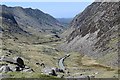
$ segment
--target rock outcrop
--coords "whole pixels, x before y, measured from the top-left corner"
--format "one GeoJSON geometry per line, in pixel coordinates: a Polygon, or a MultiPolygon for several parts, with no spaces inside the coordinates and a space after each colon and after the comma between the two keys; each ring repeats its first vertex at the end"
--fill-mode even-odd
{"type": "Polygon", "coordinates": [[[8,65],[6,65],[8,64],[4,65],[0,68],[0,72],[5,73],[10,72],[8,71],[12,71],[8,65]]]}
{"type": "Polygon", "coordinates": [[[62,50],[69,51],[77,51],[83,54],[87,55],[96,59],[100,62],[107,65],[113,66],[117,66],[118,64],[118,32],[120,25],[120,2],[94,2],[89,6],[81,13],[76,16],[72,21],[70,26],[72,27],[66,31],[64,32],[68,34],[64,36],[67,36],[65,43],[60,46],[62,50]]]}
{"type": "Polygon", "coordinates": [[[0,62],[5,62],[5,64],[3,63],[0,68],[0,72],[5,73],[9,72],[10,71],[15,72],[16,71],[21,72],[19,71],[26,72],[34,72],[34,70],[27,66],[25,64],[23,59],[19,57],[15,57],[14,59],[12,58],[7,57],[3,56],[0,58],[0,62]]]}

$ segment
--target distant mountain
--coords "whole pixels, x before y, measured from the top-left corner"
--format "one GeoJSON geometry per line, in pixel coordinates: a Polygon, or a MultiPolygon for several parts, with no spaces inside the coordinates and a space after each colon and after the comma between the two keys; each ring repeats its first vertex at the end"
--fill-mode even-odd
{"type": "MultiPolygon", "coordinates": [[[[16,7],[8,7],[4,5],[1,5],[0,7],[2,7],[2,11],[1,14],[2,14],[1,16],[5,18],[6,18],[7,21],[5,22],[7,23],[8,20],[9,22],[9,18],[13,23],[10,24],[13,25],[17,24],[19,27],[20,28],[25,31],[29,33],[30,34],[46,33],[51,33],[55,34],[56,33],[60,33],[63,29],[63,27],[60,22],[50,15],[43,12],[37,9],[28,8],[16,7]]],[[[3,25],[2,27],[4,27],[3,25]]],[[[14,31],[14,28],[13,29],[14,31]]]]}
{"type": "Polygon", "coordinates": [[[66,39],[65,43],[60,46],[62,50],[69,51],[77,51],[81,53],[89,56],[94,58],[98,61],[104,64],[111,66],[117,66],[118,64],[118,43],[119,41],[118,36],[118,32],[120,25],[120,2],[94,2],[89,6],[81,13],[76,16],[72,21],[70,25],[71,26],[68,30],[64,32],[64,35],[63,35],[66,39]]]}
{"type": "Polygon", "coordinates": [[[73,18],[57,18],[58,21],[66,27],[69,27],[69,25],[73,18]]]}
{"type": "Polygon", "coordinates": [[[15,35],[19,35],[28,36],[30,35],[29,32],[27,32],[20,27],[19,26],[17,22],[14,17],[15,16],[4,8],[5,7],[0,6],[1,7],[3,8],[0,8],[1,9],[0,12],[0,28],[3,33],[4,34],[2,34],[4,38],[7,37],[11,38],[9,37],[15,37],[15,35]]]}

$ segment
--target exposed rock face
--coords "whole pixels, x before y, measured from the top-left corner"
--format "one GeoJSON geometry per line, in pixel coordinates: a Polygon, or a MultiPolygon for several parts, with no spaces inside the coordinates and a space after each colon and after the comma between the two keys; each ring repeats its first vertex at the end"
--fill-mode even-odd
{"type": "Polygon", "coordinates": [[[57,76],[57,75],[54,69],[52,69],[50,73],[49,74],[49,75],[56,76],[57,76]]]}
{"type": "Polygon", "coordinates": [[[15,57],[14,59],[7,57],[2,56],[0,59],[0,62],[7,62],[5,64],[3,63],[0,67],[0,72],[5,73],[10,72],[8,71],[13,71],[14,72],[16,71],[21,72],[19,71],[26,72],[34,72],[34,70],[24,64],[24,60],[23,59],[19,57],[15,57]]]}
{"type": "Polygon", "coordinates": [[[17,62],[13,59],[8,57],[3,56],[1,57],[0,58],[1,63],[2,61],[5,62],[6,62],[14,64],[17,62]]]}
{"type": "Polygon", "coordinates": [[[15,60],[18,66],[22,68],[24,68],[25,67],[23,59],[19,57],[16,57],[15,60]]]}
{"type": "Polygon", "coordinates": [[[13,64],[15,64],[22,68],[26,67],[25,66],[23,59],[19,57],[15,57],[14,59],[7,57],[2,56],[1,58],[0,56],[0,61],[3,62],[7,62],[13,64]]]}
{"type": "MultiPolygon", "coordinates": [[[[23,36],[27,37],[25,36],[30,36],[29,32],[27,32],[24,30],[22,30],[24,29],[20,27],[15,19],[14,15],[9,11],[8,11],[6,6],[0,6],[0,27],[2,34],[2,38],[5,38],[3,39],[8,38],[13,38],[14,37],[15,38],[16,36],[16,40],[18,38],[17,35],[23,36]]],[[[4,40],[3,41],[4,43],[4,40]]]]}
{"type": "Polygon", "coordinates": [[[1,21],[0,26],[2,27],[0,27],[2,31],[7,32],[9,31],[10,34],[11,32],[14,33],[19,33],[17,32],[21,33],[19,32],[24,32],[18,25],[13,15],[9,12],[2,10],[0,10],[1,11],[0,14],[1,19],[0,20],[1,20],[0,23],[1,21]]]}
{"type": "Polygon", "coordinates": [[[115,66],[118,64],[118,29],[120,26],[120,2],[94,2],[89,6],[81,13],[76,16],[71,23],[71,28],[67,31],[66,32],[68,36],[67,35],[66,41],[65,43],[61,45],[61,48],[66,51],[78,51],[82,53],[92,57],[103,63],[108,65],[115,66]]]}
{"type": "Polygon", "coordinates": [[[0,68],[0,72],[5,73],[10,72],[8,71],[12,71],[8,65],[5,65],[0,68]]]}
{"type": "Polygon", "coordinates": [[[2,17],[1,26],[0,28],[3,30],[5,30],[4,26],[5,28],[6,25],[9,27],[6,27],[7,29],[11,30],[11,32],[15,31],[17,32],[18,30],[19,34],[22,29],[25,32],[29,32],[27,33],[34,34],[36,31],[36,33],[39,32],[43,32],[50,33],[54,32],[54,31],[59,33],[59,32],[63,30],[63,26],[54,18],[48,14],[44,13],[41,11],[37,9],[28,8],[16,7],[8,7],[4,5],[0,5],[0,17],[2,17]]]}

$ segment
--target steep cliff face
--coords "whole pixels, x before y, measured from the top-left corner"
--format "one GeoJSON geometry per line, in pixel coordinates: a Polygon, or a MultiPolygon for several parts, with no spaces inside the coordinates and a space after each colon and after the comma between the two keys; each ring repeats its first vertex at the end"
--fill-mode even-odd
{"type": "Polygon", "coordinates": [[[28,8],[16,7],[9,7],[5,5],[0,5],[0,32],[4,33],[2,34],[2,38],[11,39],[15,39],[16,41],[16,39],[23,42],[29,42],[29,41],[33,43],[37,43],[39,40],[39,42],[44,41],[43,38],[47,38],[46,37],[46,35],[51,35],[50,36],[50,37],[48,36],[47,39],[44,39],[47,40],[45,41],[50,40],[51,37],[55,37],[56,39],[56,36],[53,36],[60,33],[61,31],[62,33],[63,28],[62,24],[58,23],[60,22],[55,19],[55,18],[50,15],[43,12],[37,9],[28,8]]]}
{"type": "Polygon", "coordinates": [[[68,34],[65,43],[61,45],[61,48],[66,51],[78,51],[82,53],[83,54],[87,55],[96,59],[100,62],[104,64],[112,66],[116,66],[118,63],[118,29],[120,26],[120,2],[94,2],[89,6],[81,13],[76,16],[71,23],[71,28],[67,31],[66,31],[68,34]]]}
{"type": "Polygon", "coordinates": [[[0,26],[1,30],[3,33],[3,35],[4,37],[10,35],[8,36],[13,35],[14,35],[14,38],[16,34],[20,34],[25,36],[29,35],[29,33],[25,31],[21,28],[19,26],[13,15],[14,14],[12,14],[9,12],[5,10],[2,10],[5,8],[2,7],[0,11],[0,26]]]}
{"type": "MultiPolygon", "coordinates": [[[[3,18],[4,16],[4,15],[8,14],[12,16],[14,18],[13,22],[14,20],[16,24],[17,23],[18,26],[19,24],[19,27],[28,32],[32,34],[36,32],[37,33],[41,32],[44,33],[44,32],[47,33],[54,33],[52,32],[56,33],[54,32],[58,33],[62,31],[63,30],[63,26],[58,22],[60,21],[58,21],[53,17],[52,16],[41,11],[37,9],[28,8],[16,7],[8,7],[4,5],[2,5],[0,6],[2,10],[0,11],[5,13],[2,13],[3,18]]],[[[7,19],[9,16],[6,16],[7,19]]]]}

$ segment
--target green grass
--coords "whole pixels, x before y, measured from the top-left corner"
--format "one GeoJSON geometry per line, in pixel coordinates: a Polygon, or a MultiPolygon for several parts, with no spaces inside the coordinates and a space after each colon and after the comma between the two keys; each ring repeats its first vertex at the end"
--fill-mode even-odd
{"type": "Polygon", "coordinates": [[[91,58],[87,56],[84,56],[79,53],[72,52],[70,56],[71,57],[66,58],[65,63],[67,70],[69,70],[71,76],[80,76],[80,74],[87,75],[95,75],[97,79],[98,78],[112,78],[113,76],[117,76],[118,73],[115,71],[117,70],[109,66],[104,65],[91,58]],[[94,74],[97,72],[98,72],[98,74],[94,74]]]}
{"type": "MultiPolygon", "coordinates": [[[[41,70],[44,69],[40,66],[36,65],[37,62],[40,63],[44,62],[46,67],[58,67],[58,59],[64,56],[66,53],[61,51],[57,51],[55,50],[57,45],[61,43],[62,43],[62,41],[54,42],[50,42],[48,41],[56,40],[56,38],[52,38],[51,35],[48,35],[44,36],[38,37],[38,41],[32,40],[33,42],[30,44],[24,43],[28,41],[26,39],[25,41],[24,37],[20,37],[24,39],[21,40],[15,41],[11,39],[7,39],[3,41],[4,45],[3,48],[5,48],[7,50],[12,50],[11,57],[18,56],[22,57],[24,60],[26,65],[33,69],[36,72],[34,73],[13,72],[11,72],[7,73],[11,76],[11,78],[22,78],[24,80],[26,78],[42,78],[42,80],[64,80],[51,76],[41,74],[41,70]],[[39,43],[47,42],[49,43],[39,44],[39,43]],[[34,44],[35,42],[38,43],[38,44],[34,44]]],[[[70,72],[71,76],[74,75],[72,76],[76,75],[77,72],[79,77],[82,72],[83,74],[88,75],[93,74],[95,71],[101,73],[95,76],[99,77],[103,77],[101,76],[107,77],[112,77],[113,74],[114,76],[114,69],[113,69],[110,67],[102,65],[105,61],[110,61],[112,57],[113,58],[117,56],[117,55],[113,53],[107,55],[103,57],[98,60],[98,63],[101,63],[99,64],[95,64],[96,60],[92,59],[88,57],[84,57],[84,56],[77,52],[70,52],[70,57],[66,58],[64,64],[65,62],[65,66],[70,72]],[[84,71],[86,72],[81,71],[81,69],[85,70],[88,69],[93,70],[91,71],[84,71]],[[110,73],[110,76],[109,75],[110,73]]],[[[116,43],[117,40],[115,39],[116,40],[111,40],[110,44],[116,43]]],[[[120,71],[118,73],[116,72],[117,75],[120,71]]],[[[63,75],[63,74],[59,74],[62,75],[63,75]]],[[[66,74],[64,74],[65,75],[66,77],[66,74]]],[[[3,64],[2,62],[1,64],[3,64]]],[[[11,80],[13,79],[9,79],[11,80]]]]}
{"type": "MultiPolygon", "coordinates": [[[[93,67],[97,69],[102,68],[102,69],[106,69],[108,71],[114,71],[116,69],[111,68],[111,67],[99,64],[92,64],[94,65],[90,65],[86,66],[85,64],[85,67],[93,67]]],[[[84,65],[83,64],[83,66],[84,66],[84,65]]]]}
{"type": "MultiPolygon", "coordinates": [[[[63,53],[56,50],[56,47],[53,47],[58,44],[59,44],[59,42],[55,42],[42,44],[32,44],[34,43],[28,44],[24,42],[27,42],[27,40],[22,40],[14,41],[14,39],[12,39],[6,38],[3,43],[4,43],[3,48],[3,54],[7,54],[7,52],[11,51],[9,57],[13,58],[13,57],[17,56],[22,57],[23,61],[24,59],[25,65],[26,65],[33,69],[36,72],[41,73],[41,70],[44,68],[39,65],[36,65],[36,63],[40,63],[40,65],[43,61],[45,65],[47,67],[58,67],[58,63],[57,65],[58,62],[59,56],[60,58],[63,53]]],[[[41,36],[41,38],[39,38],[37,42],[46,41],[54,40],[57,38],[51,38],[51,35],[47,35],[45,36],[41,36]]]]}
{"type": "MultiPolygon", "coordinates": [[[[113,53],[109,53],[104,56],[99,58],[97,61],[98,63],[106,65],[107,64],[113,61],[111,60],[114,59],[118,59],[118,53],[116,52],[111,52],[113,53]]],[[[112,67],[114,67],[113,65],[112,67]]]]}
{"type": "Polygon", "coordinates": [[[29,79],[32,78],[32,80],[33,80],[33,78],[37,79],[38,77],[38,79],[47,80],[62,80],[62,79],[52,76],[42,74],[38,73],[33,73],[19,72],[8,72],[10,73],[6,73],[11,77],[8,79],[2,79],[5,80],[18,80],[18,79],[22,80],[26,80],[28,77],[29,79]]]}

